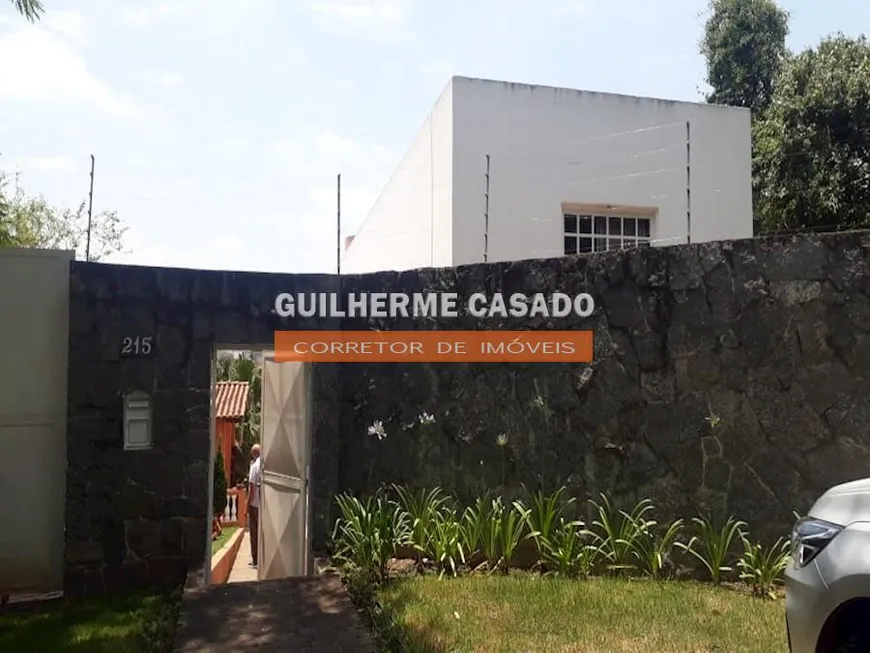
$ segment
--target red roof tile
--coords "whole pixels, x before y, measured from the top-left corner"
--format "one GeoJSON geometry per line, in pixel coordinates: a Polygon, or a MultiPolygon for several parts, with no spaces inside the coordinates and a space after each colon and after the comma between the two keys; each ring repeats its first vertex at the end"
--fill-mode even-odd
{"type": "Polygon", "coordinates": [[[231,382],[216,382],[216,418],[221,419],[237,419],[243,417],[247,412],[249,396],[249,385],[247,382],[229,381],[231,382]]]}

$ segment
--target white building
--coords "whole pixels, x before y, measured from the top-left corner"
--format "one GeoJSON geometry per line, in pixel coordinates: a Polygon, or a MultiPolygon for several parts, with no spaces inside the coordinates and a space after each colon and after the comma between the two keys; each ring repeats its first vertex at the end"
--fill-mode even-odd
{"type": "Polygon", "coordinates": [[[554,257],[615,247],[663,245],[752,237],[750,113],[748,109],[454,77],[440,96],[428,118],[344,254],[341,271],[347,273],[453,266],[484,261],[485,248],[488,261],[554,257]]]}

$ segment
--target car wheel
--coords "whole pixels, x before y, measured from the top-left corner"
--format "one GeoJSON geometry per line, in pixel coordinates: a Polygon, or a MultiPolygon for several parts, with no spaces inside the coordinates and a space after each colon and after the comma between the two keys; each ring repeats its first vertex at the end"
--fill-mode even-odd
{"type": "Polygon", "coordinates": [[[829,653],[867,653],[870,649],[868,646],[868,641],[866,636],[858,634],[848,634],[846,635],[838,635],[838,640],[831,649],[829,653]]]}
{"type": "Polygon", "coordinates": [[[823,629],[816,648],[816,653],[870,653],[870,633],[865,625],[870,612],[870,599],[858,599],[842,605],[831,616],[823,629]]]}

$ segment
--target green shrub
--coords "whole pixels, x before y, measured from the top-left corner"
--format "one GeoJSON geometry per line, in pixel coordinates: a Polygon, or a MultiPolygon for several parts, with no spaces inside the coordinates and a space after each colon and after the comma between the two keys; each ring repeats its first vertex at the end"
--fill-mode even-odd
{"type": "Polygon", "coordinates": [[[485,533],[487,534],[490,517],[489,510],[492,500],[486,495],[476,499],[474,503],[464,510],[461,520],[461,540],[466,558],[466,562],[470,565],[480,561],[481,556],[486,557],[482,551],[485,533]]]}
{"type": "Polygon", "coordinates": [[[542,556],[545,547],[544,543],[550,539],[555,528],[560,524],[565,508],[575,501],[573,497],[563,502],[562,497],[566,490],[564,486],[559,488],[548,496],[540,489],[533,493],[530,504],[528,524],[531,532],[531,536],[535,541],[539,552],[542,556]]]}
{"type": "Polygon", "coordinates": [[[490,573],[500,569],[503,573],[508,573],[511,561],[519,544],[527,533],[527,527],[529,510],[518,500],[506,505],[500,496],[490,500],[486,507],[480,506],[481,510],[480,518],[483,526],[481,536],[481,551],[485,559],[486,565],[490,573]]]}
{"type": "Polygon", "coordinates": [[[679,519],[660,527],[655,520],[644,520],[642,524],[638,525],[638,535],[631,544],[631,555],[636,560],[636,569],[646,576],[656,579],[661,578],[669,565],[671,551],[677,543],[677,539],[683,527],[683,520],[679,519]]]}
{"type": "Polygon", "coordinates": [[[765,547],[758,543],[751,543],[747,537],[743,537],[742,541],[744,549],[742,555],[737,562],[739,577],[751,587],[754,595],[765,598],[776,598],[775,586],[781,582],[781,578],[790,560],[790,541],[785,538],[779,538],[771,547],[765,547]]]}
{"type": "Polygon", "coordinates": [[[619,509],[606,494],[601,493],[600,501],[588,500],[597,517],[592,522],[592,531],[598,538],[607,569],[619,573],[636,570],[634,551],[637,547],[640,539],[646,536],[645,530],[656,523],[646,519],[646,514],[653,510],[653,504],[647,499],[638,502],[630,512],[619,509]]]}
{"type": "Polygon", "coordinates": [[[718,585],[722,579],[722,575],[733,571],[734,545],[745,538],[745,523],[730,517],[720,527],[709,517],[696,517],[692,519],[695,533],[687,543],[678,543],[677,546],[701,563],[713,583],[718,585]]]}
{"type": "Polygon", "coordinates": [[[690,540],[680,542],[680,535],[686,530],[683,519],[663,524],[652,518],[655,508],[649,499],[640,500],[630,511],[620,509],[605,493],[588,502],[594,515],[589,528],[580,520],[571,520],[564,514],[575,498],[565,498],[565,487],[548,495],[539,490],[532,494],[529,508],[521,501],[506,502],[502,497],[481,496],[464,508],[439,488],[414,490],[393,485],[398,498],[392,501],[382,489],[364,500],[345,493],[336,498],[342,516],[336,521],[330,543],[332,555],[347,574],[352,569],[377,582],[386,578],[387,565],[403,546],[411,547],[418,572],[423,573],[428,563],[440,576],[456,576],[465,568],[508,573],[523,540],[534,539],[537,558],[532,566],[543,573],[571,577],[587,577],[600,570],[621,574],[640,574],[656,579],[668,576],[674,547],[681,549],[698,565],[715,585],[728,573],[738,569],[740,577],[757,596],[773,596],[789,558],[788,541],[782,538],[769,548],[748,541],[744,523],[731,517],[720,526],[708,518],[694,517],[689,524],[690,540]],[[743,543],[742,555],[735,552],[736,545],[743,543]]]}
{"type": "Polygon", "coordinates": [[[466,556],[462,541],[462,523],[455,507],[444,506],[436,512],[429,526],[426,554],[433,562],[441,577],[447,572],[452,576],[456,576],[461,565],[466,564],[466,556]]]}
{"type": "Polygon", "coordinates": [[[383,578],[386,574],[386,570],[389,560],[394,557],[398,546],[408,538],[409,526],[407,515],[396,502],[389,500],[380,492],[363,501],[349,494],[339,495],[336,500],[342,515],[336,522],[331,538],[333,555],[338,562],[355,566],[364,572],[383,578]]]}
{"type": "Polygon", "coordinates": [[[550,530],[547,536],[539,539],[540,552],[541,556],[540,564],[544,572],[569,577],[589,577],[602,556],[600,543],[596,535],[585,529],[583,522],[578,520],[568,521],[564,517],[560,517],[550,530]]]}
{"type": "Polygon", "coordinates": [[[422,489],[416,492],[402,486],[394,485],[395,490],[399,498],[399,504],[408,517],[410,527],[405,534],[406,538],[398,544],[409,546],[414,550],[415,560],[418,573],[423,573],[423,557],[430,548],[428,540],[439,510],[448,498],[443,493],[441,489],[437,487],[429,491],[422,489]]]}
{"type": "Polygon", "coordinates": [[[213,516],[218,519],[223,516],[227,502],[227,487],[228,483],[225,475],[224,464],[224,458],[221,451],[218,449],[214,461],[213,488],[213,516]]]}

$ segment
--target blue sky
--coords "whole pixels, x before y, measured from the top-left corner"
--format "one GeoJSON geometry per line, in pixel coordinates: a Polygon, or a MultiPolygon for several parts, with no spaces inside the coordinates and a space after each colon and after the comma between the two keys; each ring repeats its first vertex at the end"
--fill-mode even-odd
{"type": "MultiPolygon", "coordinates": [[[[262,271],[329,272],[335,267],[335,175],[342,173],[345,232],[351,234],[363,219],[451,74],[683,100],[699,100],[704,64],[697,51],[707,0],[234,0],[44,0],[47,11],[42,23],[32,27],[14,13],[8,0],[0,1],[0,167],[21,172],[23,187],[59,205],[76,205],[87,196],[90,153],[96,155],[95,210],[116,209],[128,225],[127,251],[109,260],[122,263],[262,271]]],[[[780,4],[792,13],[789,47],[800,49],[837,30],[853,35],[870,27],[870,4],[865,0],[783,0],[780,4]]]]}

